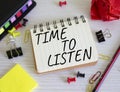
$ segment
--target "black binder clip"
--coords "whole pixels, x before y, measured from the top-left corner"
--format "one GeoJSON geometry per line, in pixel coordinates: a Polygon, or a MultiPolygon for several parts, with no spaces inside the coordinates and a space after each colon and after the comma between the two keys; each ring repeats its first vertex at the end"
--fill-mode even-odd
{"type": "Polygon", "coordinates": [[[8,57],[8,59],[12,59],[14,57],[22,56],[23,55],[22,48],[20,47],[16,47],[15,40],[11,35],[9,38],[8,44],[10,45],[10,50],[6,51],[6,53],[8,57]]]}
{"type": "Polygon", "coordinates": [[[111,36],[111,34],[107,28],[103,33],[102,30],[101,30],[97,32],[96,31],[96,36],[98,40],[98,42],[104,42],[105,40],[105,38],[110,38],[111,36]]]}

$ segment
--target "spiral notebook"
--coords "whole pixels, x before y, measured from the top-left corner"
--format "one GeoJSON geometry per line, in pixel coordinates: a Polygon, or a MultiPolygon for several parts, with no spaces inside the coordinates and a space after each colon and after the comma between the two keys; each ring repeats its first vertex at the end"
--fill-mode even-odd
{"type": "Polygon", "coordinates": [[[65,20],[61,19],[59,22],[55,21],[53,21],[53,23],[46,22],[46,24],[41,24],[43,23],[36,25],[33,26],[35,27],[30,30],[31,34],[33,49],[35,59],[35,63],[36,67],[38,73],[42,73],[52,71],[69,68],[74,68],[74,67],[90,65],[95,64],[97,60],[98,56],[94,40],[93,39],[92,33],[89,26],[87,19],[83,16],[79,16],[81,17],[68,18],[65,20]]]}

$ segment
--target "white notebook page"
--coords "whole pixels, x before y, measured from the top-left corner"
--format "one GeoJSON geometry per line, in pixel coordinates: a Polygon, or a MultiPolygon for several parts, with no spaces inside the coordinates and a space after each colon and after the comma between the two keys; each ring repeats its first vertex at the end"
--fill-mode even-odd
{"type": "Polygon", "coordinates": [[[56,27],[55,29],[53,24],[49,25],[50,29],[48,31],[46,26],[43,26],[43,32],[40,31],[40,27],[37,27],[37,30],[31,29],[31,34],[33,46],[33,48],[35,59],[37,71],[41,73],[44,72],[56,70],[70,67],[74,66],[78,66],[84,64],[88,64],[92,62],[96,62],[97,60],[97,52],[95,44],[93,39],[92,34],[90,30],[89,25],[87,21],[84,24],[81,18],[78,18],[79,24],[76,24],[75,20],[71,20],[70,22],[66,21],[64,21],[64,23],[65,27],[61,27],[61,23],[57,23],[57,29],[56,27]],[[67,24],[69,23],[73,24],[71,25],[67,24]],[[36,31],[35,33],[33,32],[36,31]]]}

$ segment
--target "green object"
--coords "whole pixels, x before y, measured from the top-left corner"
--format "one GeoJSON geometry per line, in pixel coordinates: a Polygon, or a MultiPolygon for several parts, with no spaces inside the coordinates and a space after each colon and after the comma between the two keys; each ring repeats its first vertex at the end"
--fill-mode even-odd
{"type": "Polygon", "coordinates": [[[10,25],[10,22],[8,22],[10,21],[6,22],[4,27],[5,27],[6,30],[10,25]]]}

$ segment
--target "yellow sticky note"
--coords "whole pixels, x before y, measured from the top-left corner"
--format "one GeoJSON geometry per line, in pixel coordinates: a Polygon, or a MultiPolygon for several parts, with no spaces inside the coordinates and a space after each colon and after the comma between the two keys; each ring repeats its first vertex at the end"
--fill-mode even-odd
{"type": "Polygon", "coordinates": [[[34,88],[38,85],[36,81],[18,64],[16,64],[7,74],[2,77],[2,79],[0,79],[0,92],[31,92],[33,88],[34,88]]]}

